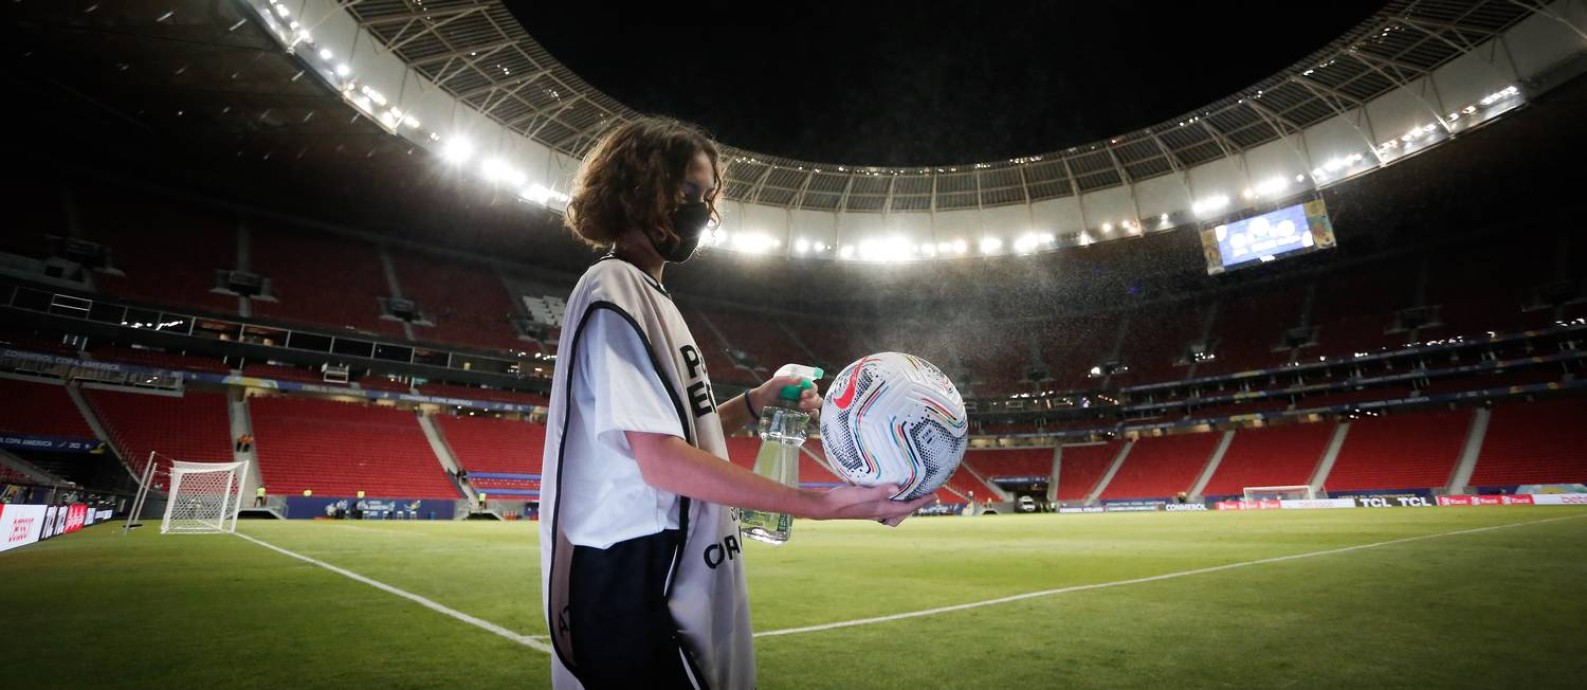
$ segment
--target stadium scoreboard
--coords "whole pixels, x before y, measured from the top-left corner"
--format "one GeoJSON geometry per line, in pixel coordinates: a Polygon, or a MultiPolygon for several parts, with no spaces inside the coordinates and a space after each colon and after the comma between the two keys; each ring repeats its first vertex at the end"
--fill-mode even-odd
{"type": "Polygon", "coordinates": [[[1200,235],[1209,274],[1217,274],[1274,260],[1334,247],[1336,242],[1323,199],[1317,199],[1254,216],[1202,229],[1200,235]]]}

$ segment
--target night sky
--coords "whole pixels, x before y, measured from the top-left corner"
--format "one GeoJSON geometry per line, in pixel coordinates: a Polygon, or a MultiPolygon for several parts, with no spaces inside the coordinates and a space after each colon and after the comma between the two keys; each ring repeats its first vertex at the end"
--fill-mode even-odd
{"type": "Polygon", "coordinates": [[[602,2],[534,3],[507,0],[524,26],[550,53],[591,84],[638,111],[670,115],[702,124],[722,142],[759,152],[824,163],[911,165],[989,161],[1061,149],[1155,124],[1233,93],[1290,65],[1338,37],[1372,14],[1382,3],[1353,1],[1307,4],[1304,21],[1284,20],[1272,3],[1168,3],[1121,0],[1094,3],[937,1],[763,7],[759,2],[670,4],[637,12],[614,10],[602,2]]]}

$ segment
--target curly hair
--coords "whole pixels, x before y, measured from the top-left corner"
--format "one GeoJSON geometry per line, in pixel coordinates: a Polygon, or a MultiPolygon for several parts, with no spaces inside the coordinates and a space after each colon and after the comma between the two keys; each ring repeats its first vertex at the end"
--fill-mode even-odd
{"type": "Polygon", "coordinates": [[[716,204],[722,189],[722,174],[717,146],[701,129],[674,119],[647,116],[620,125],[604,136],[586,157],[572,185],[571,200],[565,212],[564,223],[579,239],[599,249],[611,246],[628,228],[640,227],[658,241],[668,241],[677,237],[671,226],[671,214],[683,201],[683,186],[690,163],[698,153],[705,153],[712,164],[713,188],[705,197],[713,221],[720,221],[716,204]]]}

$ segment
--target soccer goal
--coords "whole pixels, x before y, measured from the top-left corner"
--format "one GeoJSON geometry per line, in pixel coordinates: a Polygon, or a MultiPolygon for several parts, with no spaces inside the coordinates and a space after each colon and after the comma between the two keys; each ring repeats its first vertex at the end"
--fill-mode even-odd
{"type": "Polygon", "coordinates": [[[151,489],[166,491],[167,497],[160,533],[204,533],[235,532],[242,499],[242,485],[249,466],[248,462],[202,463],[175,461],[158,462],[155,454],[151,454],[149,462],[140,475],[141,485],[129,523],[137,519],[151,489]]]}
{"type": "Polygon", "coordinates": [[[1321,492],[1315,491],[1308,485],[1285,485],[1280,486],[1245,487],[1243,492],[1245,501],[1266,500],[1288,500],[1315,499],[1326,495],[1321,492]]]}

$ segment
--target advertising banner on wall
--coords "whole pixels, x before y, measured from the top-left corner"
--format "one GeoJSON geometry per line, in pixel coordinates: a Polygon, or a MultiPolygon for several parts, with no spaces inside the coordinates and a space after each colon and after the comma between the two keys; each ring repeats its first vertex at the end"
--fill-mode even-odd
{"type": "Polygon", "coordinates": [[[0,552],[39,541],[45,522],[45,507],[37,505],[0,505],[0,552]]]}

